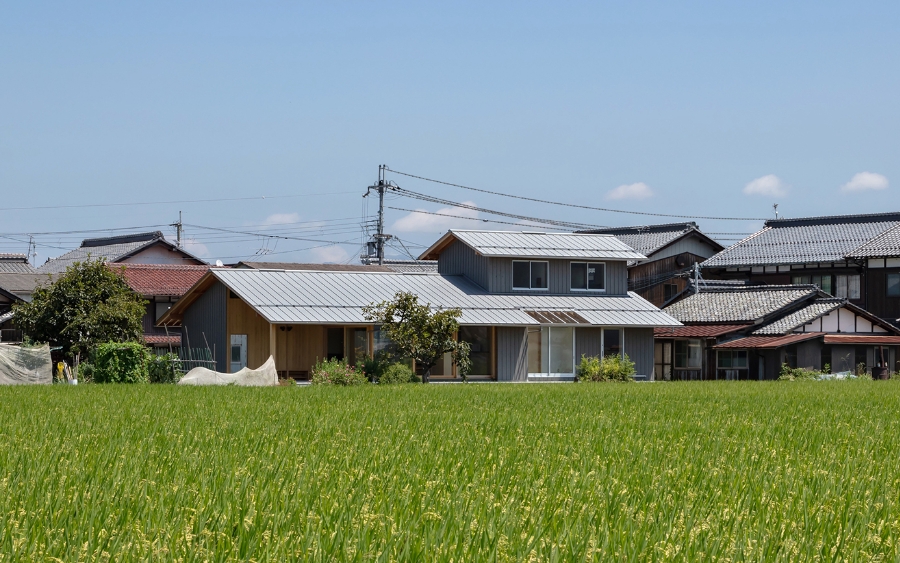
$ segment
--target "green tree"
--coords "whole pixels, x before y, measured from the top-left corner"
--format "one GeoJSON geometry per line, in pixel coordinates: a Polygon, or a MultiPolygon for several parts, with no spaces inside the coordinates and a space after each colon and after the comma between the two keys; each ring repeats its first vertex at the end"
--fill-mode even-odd
{"type": "Polygon", "coordinates": [[[394,355],[398,358],[415,360],[424,370],[423,382],[427,382],[431,370],[445,353],[450,353],[459,373],[465,380],[471,367],[469,356],[470,344],[456,340],[456,334],[459,328],[460,309],[444,309],[440,307],[433,311],[430,304],[420,304],[416,295],[406,292],[398,292],[393,300],[370,305],[363,308],[365,319],[378,324],[395,346],[394,355]]]}
{"type": "Polygon", "coordinates": [[[130,289],[120,271],[115,271],[102,260],[90,261],[74,263],[53,283],[39,287],[34,291],[32,301],[27,303],[21,302],[14,305],[16,323],[31,340],[37,342],[46,342],[62,347],[64,355],[71,357],[91,351],[100,343],[113,342],[140,341],[142,337],[142,317],[145,311],[146,302],[130,289]]]}

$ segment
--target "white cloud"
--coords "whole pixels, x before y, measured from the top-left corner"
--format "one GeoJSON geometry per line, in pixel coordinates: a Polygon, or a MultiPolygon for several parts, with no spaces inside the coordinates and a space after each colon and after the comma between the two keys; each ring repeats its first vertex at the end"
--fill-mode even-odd
{"type": "Polygon", "coordinates": [[[788,186],[777,176],[770,174],[756,179],[748,183],[743,190],[744,194],[751,195],[758,195],[778,197],[783,197],[787,195],[788,186]]]}
{"type": "Polygon", "coordinates": [[[873,190],[882,190],[887,188],[889,184],[888,180],[884,175],[868,172],[861,172],[854,175],[849,182],[841,186],[842,192],[853,192],[873,190]]]}
{"type": "Polygon", "coordinates": [[[300,222],[300,215],[297,213],[277,213],[271,215],[264,220],[262,224],[265,225],[277,225],[297,223],[300,222]]]}
{"type": "Polygon", "coordinates": [[[630,184],[623,184],[607,192],[606,199],[612,200],[633,199],[646,199],[654,195],[653,190],[646,184],[641,182],[630,184]]]}
{"type": "Polygon", "coordinates": [[[183,246],[186,251],[196,256],[203,258],[208,258],[210,254],[208,247],[194,239],[189,238],[184,240],[183,246]]]}
{"type": "MultiPolygon", "coordinates": [[[[443,232],[455,228],[472,228],[478,226],[478,222],[465,219],[456,218],[461,217],[479,218],[478,212],[467,208],[448,207],[436,210],[437,215],[412,212],[396,221],[390,229],[394,232],[424,232],[428,233],[443,232]],[[442,215],[453,215],[458,217],[449,217],[442,215]]],[[[474,202],[467,201],[461,203],[474,206],[474,202]]],[[[427,211],[422,208],[417,211],[427,211]]]]}
{"type": "Polygon", "coordinates": [[[347,261],[350,257],[348,252],[344,248],[334,245],[336,246],[331,246],[313,249],[310,251],[316,262],[323,263],[342,263],[347,261]]]}

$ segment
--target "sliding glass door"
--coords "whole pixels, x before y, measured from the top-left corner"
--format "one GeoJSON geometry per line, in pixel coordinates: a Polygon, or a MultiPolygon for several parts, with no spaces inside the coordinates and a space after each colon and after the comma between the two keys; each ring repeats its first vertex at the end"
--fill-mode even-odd
{"type": "Polygon", "coordinates": [[[553,327],[546,326],[539,328],[528,328],[528,377],[567,377],[574,376],[575,369],[574,354],[574,327],[553,327]]]}

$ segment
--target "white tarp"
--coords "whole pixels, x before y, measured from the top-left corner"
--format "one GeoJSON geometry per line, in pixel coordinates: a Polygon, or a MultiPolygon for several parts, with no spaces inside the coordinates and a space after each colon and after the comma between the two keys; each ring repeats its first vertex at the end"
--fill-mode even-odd
{"type": "Polygon", "coordinates": [[[271,355],[266,362],[256,370],[252,370],[246,367],[235,373],[221,373],[202,367],[198,367],[191,370],[177,383],[181,385],[227,385],[250,386],[278,386],[278,379],[274,360],[271,355]]]}
{"type": "Polygon", "coordinates": [[[5,344],[0,344],[0,384],[8,385],[13,384],[52,384],[52,364],[49,345],[33,348],[26,348],[5,344]]]}

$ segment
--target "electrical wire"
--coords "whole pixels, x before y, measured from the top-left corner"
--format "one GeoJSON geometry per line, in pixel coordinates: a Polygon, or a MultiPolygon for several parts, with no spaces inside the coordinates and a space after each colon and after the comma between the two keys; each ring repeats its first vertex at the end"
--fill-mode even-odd
{"type": "MultiPolygon", "coordinates": [[[[385,206],[386,209],[415,213],[434,215],[437,216],[481,222],[501,224],[520,226],[531,226],[520,223],[517,223],[492,219],[477,218],[433,212],[421,210],[415,210],[390,206],[385,206]]],[[[567,231],[570,229],[552,229],[551,230],[567,231]]],[[[547,228],[550,226],[540,225],[535,225],[543,228],[547,228]]]]}
{"type": "Polygon", "coordinates": [[[425,181],[472,191],[493,195],[506,197],[528,201],[553,205],[597,211],[637,215],[689,219],[743,221],[755,220],[756,221],[764,221],[764,218],[747,218],[699,216],[656,213],[621,210],[566,203],[498,192],[494,191],[471,187],[416,175],[387,168],[387,170],[396,174],[425,181]]]}

